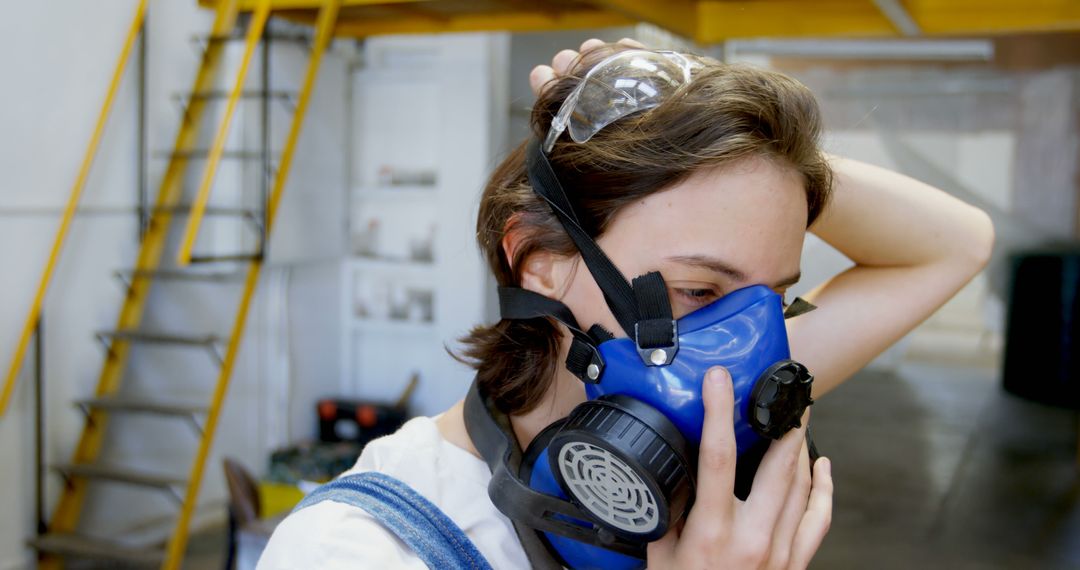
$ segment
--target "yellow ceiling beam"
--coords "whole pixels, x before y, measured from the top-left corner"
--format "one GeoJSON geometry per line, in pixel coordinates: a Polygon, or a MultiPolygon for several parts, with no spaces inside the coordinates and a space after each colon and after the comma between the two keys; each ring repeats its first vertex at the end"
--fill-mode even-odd
{"type": "MultiPolygon", "coordinates": [[[[316,11],[325,4],[325,0],[272,0],[272,10],[308,10],[316,11]]],[[[400,4],[428,2],[433,0],[342,0],[341,5],[345,7],[377,5],[400,4]]],[[[258,4],[258,0],[240,0],[239,5],[241,11],[253,11],[258,4]]],[[[198,0],[200,5],[206,7],[215,7],[219,0],[198,0]]],[[[313,14],[312,22],[315,16],[313,14]]]]}
{"type": "Polygon", "coordinates": [[[388,34],[437,33],[480,31],[539,31],[605,27],[634,25],[635,20],[620,15],[598,10],[575,10],[562,12],[525,11],[489,14],[466,14],[437,18],[412,15],[391,19],[369,20],[342,20],[335,30],[336,35],[342,36],[363,37],[388,34]]]}
{"type": "Polygon", "coordinates": [[[894,28],[899,34],[912,37],[921,35],[922,31],[917,22],[912,18],[910,13],[900,0],[872,0],[876,8],[892,23],[894,28]]]}
{"type": "Polygon", "coordinates": [[[654,0],[599,0],[594,3],[599,7],[605,8],[613,13],[622,15],[638,22],[647,22],[688,39],[695,39],[698,34],[698,24],[701,20],[698,13],[698,3],[693,0],[670,0],[666,2],[658,2],[654,0]]]}
{"type": "Polygon", "coordinates": [[[978,11],[985,10],[989,11],[1010,10],[1062,10],[1068,12],[1074,12],[1078,4],[1076,0],[901,0],[906,7],[913,11],[956,9],[967,11],[978,11]]]}
{"type": "Polygon", "coordinates": [[[765,0],[733,2],[729,1],[701,0],[699,4],[698,42],[704,44],[714,43],[731,38],[769,37],[844,36],[891,36],[896,34],[894,26],[870,0],[826,0],[810,2],[799,0],[765,0]]]}
{"type": "Polygon", "coordinates": [[[951,0],[947,2],[942,0],[908,0],[906,4],[913,17],[927,34],[958,34],[1009,33],[1033,31],[1080,30],[1080,2],[1075,0],[951,0]]]}
{"type": "MultiPolygon", "coordinates": [[[[335,34],[360,37],[384,34],[483,31],[541,31],[630,25],[645,21],[704,45],[732,38],[772,37],[874,37],[899,35],[895,26],[873,0],[588,0],[591,6],[559,11],[550,3],[503,0],[487,13],[465,4],[441,3],[437,0],[342,0],[343,9],[367,6],[399,6],[399,17],[387,18],[381,10],[376,18],[367,17],[367,10],[344,11],[335,34]],[[433,6],[453,6],[464,11],[456,14],[424,9],[433,6]]],[[[997,34],[1046,31],[1080,30],[1080,0],[897,0],[926,36],[997,34]]],[[[273,9],[294,20],[311,23],[323,0],[273,0],[273,9]]],[[[240,0],[241,10],[250,11],[258,0],[240,0]]],[[[213,8],[220,0],[199,0],[200,4],[213,8]]]]}

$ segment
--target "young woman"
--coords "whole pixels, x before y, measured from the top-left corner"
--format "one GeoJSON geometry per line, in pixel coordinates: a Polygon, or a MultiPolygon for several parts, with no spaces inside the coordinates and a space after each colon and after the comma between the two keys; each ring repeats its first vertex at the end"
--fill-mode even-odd
{"type": "MultiPolygon", "coordinates": [[[[786,322],[792,357],[814,372],[813,397],[827,393],[934,312],[985,265],[993,243],[993,229],[985,213],[910,178],[862,163],[823,155],[818,140],[821,128],[816,102],[804,86],[778,73],[694,59],[692,76],[657,106],[617,118],[581,143],[557,132],[546,155],[584,229],[623,276],[660,272],[675,320],[747,286],[766,285],[781,295],[799,279],[803,236],[809,230],[856,262],[854,267],[818,286],[806,297],[819,309],[786,322]]],[[[696,499],[685,520],[647,547],[648,568],[804,568],[828,530],[833,492],[828,459],[810,463],[804,427],[788,432],[765,452],[746,500],[734,497],[736,448],[732,378],[723,367],[713,367],[700,383],[705,415],[697,464],[696,499]]],[[[498,166],[483,193],[478,222],[478,242],[501,286],[517,287],[563,303],[584,328],[596,324],[618,336],[627,336],[564,226],[530,184],[523,144],[498,166]]],[[[378,471],[400,480],[450,517],[493,568],[525,568],[531,565],[512,523],[488,498],[489,471],[467,429],[463,402],[435,418],[415,418],[396,434],[369,444],[351,473],[378,471]]],[[[477,385],[508,420],[522,448],[586,399],[582,381],[564,367],[573,336],[555,319],[509,319],[477,328],[465,339],[467,356],[477,369],[477,385]]],[[[364,509],[326,500],[294,512],[276,531],[260,563],[260,568],[424,568],[424,561],[364,509]]],[[[614,46],[590,39],[577,52],[566,50],[530,75],[538,98],[532,117],[533,132],[542,142],[551,131],[552,120],[589,68],[619,50],[641,47],[625,40],[614,46]]]]}

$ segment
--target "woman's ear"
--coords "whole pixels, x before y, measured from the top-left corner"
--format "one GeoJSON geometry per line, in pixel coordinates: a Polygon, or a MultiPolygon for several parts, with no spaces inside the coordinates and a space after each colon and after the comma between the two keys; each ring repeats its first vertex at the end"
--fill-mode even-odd
{"type": "Polygon", "coordinates": [[[516,251],[521,244],[524,236],[521,230],[517,228],[516,222],[519,214],[514,213],[505,223],[503,229],[503,236],[500,244],[506,259],[508,266],[513,270],[516,251]]]}
{"type": "Polygon", "coordinates": [[[527,256],[523,261],[523,266],[520,271],[521,279],[521,287],[548,297],[559,297],[561,292],[557,290],[556,284],[561,282],[556,276],[558,261],[563,258],[552,253],[543,251],[535,251],[527,256]]]}
{"type": "Polygon", "coordinates": [[[560,278],[562,274],[560,262],[564,258],[554,253],[538,250],[529,253],[523,260],[519,260],[521,264],[520,268],[514,267],[516,254],[525,237],[524,232],[512,227],[505,232],[502,241],[502,247],[508,263],[513,271],[520,275],[521,287],[546,296],[558,296],[557,284],[562,282],[560,278]]]}

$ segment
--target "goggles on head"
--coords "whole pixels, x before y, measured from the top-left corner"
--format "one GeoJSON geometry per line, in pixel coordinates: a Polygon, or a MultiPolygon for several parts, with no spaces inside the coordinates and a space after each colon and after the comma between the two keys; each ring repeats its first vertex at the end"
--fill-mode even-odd
{"type": "Polygon", "coordinates": [[[566,326],[573,336],[565,367],[585,383],[587,399],[565,418],[545,428],[523,452],[508,420],[474,382],[465,402],[466,427],[473,442],[492,470],[489,493],[494,504],[512,521],[532,564],[542,568],[642,568],[646,543],[659,539],[687,513],[696,487],[696,461],[704,414],[701,389],[706,370],[719,364],[728,368],[735,390],[735,429],[739,458],[737,494],[746,497],[757,463],[767,443],[797,426],[810,398],[812,377],[804,366],[790,359],[784,319],[813,308],[798,298],[786,312],[779,295],[760,284],[735,291],[677,320],[673,318],[666,284],[658,271],[628,281],[584,229],[546,155],[564,131],[580,144],[619,118],[657,107],[688,82],[701,60],[680,53],[627,50],[608,57],[593,67],[562,105],[544,142],[534,139],[528,144],[526,164],[531,187],[549,206],[578,249],[626,336],[620,338],[596,324],[585,330],[565,304],[518,287],[499,287],[502,319],[554,318],[566,326]]]}
{"type": "Polygon", "coordinates": [[[567,131],[575,142],[584,143],[603,128],[628,115],[657,107],[674,92],[691,81],[692,71],[704,67],[697,57],[670,51],[627,50],[616,53],[604,59],[591,68],[577,86],[565,100],[553,120],[543,146],[544,153],[550,153],[558,137],[567,131]]]}

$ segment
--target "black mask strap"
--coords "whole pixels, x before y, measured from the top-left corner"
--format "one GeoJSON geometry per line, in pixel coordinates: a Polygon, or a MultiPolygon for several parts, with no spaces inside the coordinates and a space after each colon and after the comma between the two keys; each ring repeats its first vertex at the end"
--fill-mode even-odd
{"type": "Polygon", "coordinates": [[[575,334],[585,335],[570,309],[563,303],[523,288],[499,286],[498,291],[499,305],[501,318],[522,320],[543,317],[552,317],[566,326],[575,334]]]}
{"type": "Polygon", "coordinates": [[[573,338],[566,361],[566,368],[584,382],[595,383],[599,381],[604,369],[604,363],[597,348],[600,343],[610,338],[610,334],[597,325],[586,332],[582,330],[571,311],[565,304],[526,289],[511,287],[498,287],[501,318],[523,320],[546,317],[554,318],[569,329],[573,338]]]}
{"type": "MultiPolygon", "coordinates": [[[[671,363],[677,351],[677,325],[673,319],[666,286],[661,275],[657,271],[635,279],[632,286],[580,224],[573,207],[545,154],[541,150],[539,140],[532,139],[527,149],[526,163],[529,182],[536,193],[546,201],[578,249],[586,266],[603,293],[608,306],[627,335],[634,339],[640,356],[646,365],[665,365],[671,363]]],[[[576,364],[582,360],[580,350],[577,358],[572,358],[576,364]]]]}
{"type": "MultiPolygon", "coordinates": [[[[492,483],[489,487],[489,494],[494,500],[519,482],[512,475],[519,472],[523,453],[513,433],[509,418],[498,410],[481,394],[475,380],[465,399],[464,416],[467,432],[475,447],[489,467],[493,476],[492,483]]],[[[517,520],[510,518],[515,530],[532,567],[547,570],[561,570],[562,566],[554,560],[535,531],[517,520]]]]}
{"type": "Polygon", "coordinates": [[[572,503],[534,490],[519,478],[524,454],[515,436],[508,416],[499,410],[474,381],[464,401],[464,417],[466,430],[475,447],[492,472],[492,478],[488,486],[488,493],[494,505],[513,522],[517,534],[533,568],[545,570],[558,570],[563,567],[553,558],[536,531],[550,532],[589,544],[604,544],[604,547],[630,556],[641,556],[641,546],[612,536],[606,544],[597,526],[580,522],[590,520],[589,515],[572,503]]]}
{"type": "Polygon", "coordinates": [[[610,308],[627,335],[632,335],[640,316],[634,292],[630,284],[588,234],[580,225],[573,208],[555,174],[549,161],[540,148],[540,142],[534,138],[528,144],[526,163],[529,181],[534,191],[549,204],[553,212],[577,247],[585,263],[604,295],[610,308]]]}
{"type": "Polygon", "coordinates": [[[634,279],[633,286],[641,316],[635,326],[634,337],[636,346],[640,356],[647,365],[667,365],[673,360],[678,350],[678,337],[677,324],[673,316],[665,282],[659,272],[652,272],[634,279]]]}

